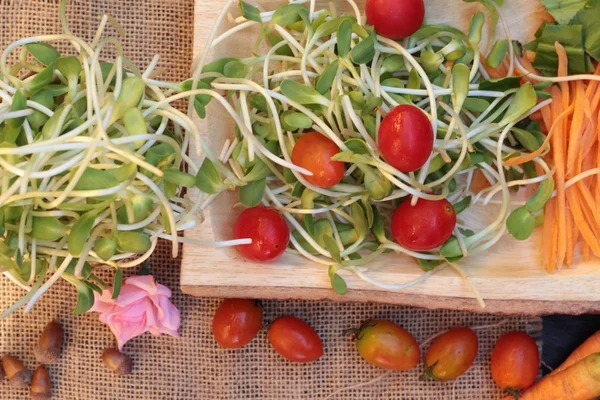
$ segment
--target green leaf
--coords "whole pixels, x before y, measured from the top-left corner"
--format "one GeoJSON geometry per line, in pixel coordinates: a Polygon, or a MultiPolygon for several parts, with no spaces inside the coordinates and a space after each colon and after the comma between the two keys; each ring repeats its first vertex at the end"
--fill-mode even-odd
{"type": "Polygon", "coordinates": [[[516,121],[523,115],[534,107],[537,103],[537,95],[531,83],[528,82],[519,88],[509,107],[499,125],[504,126],[509,123],[516,121]]]}
{"type": "Polygon", "coordinates": [[[500,40],[496,41],[489,54],[486,60],[487,65],[492,68],[496,68],[502,63],[505,58],[508,51],[508,41],[505,39],[500,40]]]}
{"type": "Polygon", "coordinates": [[[32,217],[32,228],[29,236],[33,239],[41,241],[52,242],[64,237],[66,233],[66,228],[57,217],[32,217]]]}
{"type": "MultiPolygon", "coordinates": [[[[267,40],[271,47],[273,47],[282,41],[284,41],[282,37],[276,33],[270,33],[266,35],[267,39],[267,40]]],[[[275,54],[279,55],[288,56],[293,56],[293,52],[289,46],[288,45],[284,45],[276,50],[275,54]]]]}
{"type": "Polygon", "coordinates": [[[364,173],[364,185],[372,199],[377,200],[381,200],[388,196],[392,191],[393,187],[390,181],[386,178],[383,175],[377,168],[373,168],[365,164],[357,164],[358,168],[364,173]]]}
{"type": "Polygon", "coordinates": [[[585,6],[586,0],[542,0],[542,3],[555,20],[560,24],[569,24],[575,15],[585,6]]]}
{"type": "Polygon", "coordinates": [[[350,213],[353,219],[354,224],[354,228],[359,234],[368,232],[368,223],[362,208],[357,202],[350,205],[350,213]]]}
{"type": "Polygon", "coordinates": [[[178,186],[182,186],[187,188],[191,188],[195,186],[196,181],[196,177],[188,173],[183,172],[173,168],[169,168],[164,171],[164,178],[166,181],[178,186]]]}
{"type": "Polygon", "coordinates": [[[323,240],[327,249],[331,255],[332,257],[338,264],[342,262],[342,261],[339,248],[336,241],[335,240],[331,235],[327,234],[323,236],[323,240]]]}
{"type": "Polygon", "coordinates": [[[141,77],[131,76],[123,80],[121,91],[115,103],[109,125],[111,125],[118,120],[130,109],[137,106],[140,102],[144,94],[145,88],[145,84],[141,77]]]}
{"type": "Polygon", "coordinates": [[[273,14],[272,18],[270,22],[270,27],[274,27],[275,25],[279,25],[283,27],[287,26],[301,20],[300,16],[299,11],[304,8],[301,4],[289,4],[278,8],[273,14]]]}
{"type": "MultiPolygon", "coordinates": [[[[20,89],[15,92],[12,101],[10,108],[11,112],[19,111],[27,109],[27,99],[23,91],[20,89]]],[[[6,120],[5,125],[11,128],[17,128],[21,127],[26,117],[20,117],[18,118],[14,118],[6,120]]],[[[8,142],[15,142],[10,140],[5,137],[4,140],[8,142]]]]}
{"type": "Polygon", "coordinates": [[[117,299],[120,293],[122,285],[123,279],[123,274],[122,269],[117,267],[116,270],[113,282],[113,289],[111,298],[113,299],[117,299]]]}
{"type": "Polygon", "coordinates": [[[490,107],[490,103],[486,100],[479,98],[471,97],[467,97],[469,98],[466,98],[463,104],[463,108],[468,110],[472,112],[481,113],[485,111],[490,107]]]}
{"type": "Polygon", "coordinates": [[[329,101],[314,89],[289,79],[285,79],[280,86],[281,93],[291,100],[303,105],[310,104],[320,104],[326,106],[328,105],[329,101]]]}
{"type": "Polygon", "coordinates": [[[374,208],[369,201],[369,197],[364,195],[361,199],[361,204],[365,213],[367,220],[367,224],[370,230],[371,226],[372,227],[374,219],[374,213],[373,208],[374,208]]]}
{"type": "Polygon", "coordinates": [[[381,73],[392,72],[390,73],[397,72],[405,68],[405,64],[404,57],[398,54],[394,54],[386,57],[383,61],[381,67],[381,73]]]}
{"type": "Polygon", "coordinates": [[[45,66],[48,66],[55,62],[60,56],[60,53],[52,46],[44,42],[40,42],[36,43],[30,43],[25,45],[25,46],[35,59],[45,66]]]}
{"type": "Polygon", "coordinates": [[[485,22],[485,17],[482,12],[478,12],[472,17],[468,35],[468,40],[472,47],[475,48],[479,45],[482,37],[482,29],[485,22]]]}
{"type": "Polygon", "coordinates": [[[117,248],[120,252],[125,253],[133,253],[137,254],[144,253],[150,249],[151,245],[151,240],[149,235],[145,233],[141,232],[133,231],[125,231],[118,233],[116,238],[117,248]]]}
{"type": "Polygon", "coordinates": [[[429,50],[425,50],[421,52],[419,60],[424,69],[426,73],[430,75],[436,73],[445,60],[443,55],[429,50]]]}
{"type": "Polygon", "coordinates": [[[503,78],[480,81],[478,89],[484,91],[498,91],[502,92],[507,91],[511,89],[515,89],[520,87],[521,77],[509,77],[503,78]]]}
{"type": "Polygon", "coordinates": [[[340,275],[335,272],[336,270],[335,266],[331,266],[329,269],[329,274],[332,287],[332,288],[337,294],[344,295],[347,293],[347,285],[345,281],[340,275]]]}
{"type": "Polygon", "coordinates": [[[541,145],[536,136],[526,130],[518,128],[514,128],[511,130],[513,134],[515,139],[527,150],[531,152],[538,150],[541,145]]]}
{"type": "MultiPolygon", "coordinates": [[[[52,110],[54,107],[54,99],[51,92],[46,89],[42,89],[31,96],[30,100],[37,103],[42,105],[52,110]]],[[[38,110],[34,110],[33,114],[26,117],[31,127],[34,132],[38,132],[44,124],[48,121],[50,117],[38,110]]]]}
{"type": "Polygon", "coordinates": [[[247,72],[247,65],[236,59],[229,62],[225,65],[223,69],[223,73],[226,77],[233,78],[244,78],[247,72]]]}
{"type": "Polygon", "coordinates": [[[465,100],[467,98],[469,91],[470,77],[470,72],[469,67],[464,64],[455,64],[452,69],[452,101],[455,109],[461,109],[465,100]]]}
{"type": "Polygon", "coordinates": [[[54,78],[54,64],[47,67],[39,73],[32,79],[25,84],[26,89],[30,93],[34,93],[44,88],[50,84],[54,78]]]}
{"type": "Polygon", "coordinates": [[[83,314],[90,310],[94,304],[94,294],[92,290],[85,283],[81,282],[76,285],[78,292],[78,297],[77,304],[74,310],[73,309],[73,314],[80,315],[78,314],[83,314]]]}
{"type": "Polygon", "coordinates": [[[430,260],[420,259],[416,258],[417,262],[418,263],[420,268],[425,272],[427,272],[432,270],[443,263],[441,260],[430,260]]]}
{"type": "Polygon", "coordinates": [[[456,215],[458,215],[461,213],[470,206],[472,198],[471,196],[467,196],[458,202],[454,204],[453,205],[454,210],[456,215]]]}
{"type": "Polygon", "coordinates": [[[337,44],[338,56],[341,58],[345,58],[350,51],[351,47],[352,25],[349,20],[345,20],[341,22],[337,31],[337,44]]]}
{"type": "Polygon", "coordinates": [[[451,236],[442,246],[440,250],[440,255],[450,261],[459,257],[464,257],[457,238],[455,236],[451,236]]]}
{"type": "MultiPolygon", "coordinates": [[[[407,84],[407,88],[412,89],[420,89],[421,87],[421,78],[416,68],[414,68],[410,71],[407,84]]],[[[410,98],[416,98],[416,96],[410,96],[410,98]]]]}
{"type": "Polygon", "coordinates": [[[533,63],[534,68],[538,69],[547,73],[556,74],[558,69],[558,56],[556,52],[555,43],[558,42],[565,47],[568,58],[568,72],[571,74],[582,74],[586,72],[586,58],[583,39],[583,29],[581,25],[551,25],[547,24],[538,40],[536,52],[536,56],[533,63]]]}
{"type": "Polygon", "coordinates": [[[348,148],[351,151],[356,154],[369,154],[368,146],[367,146],[366,142],[362,139],[357,138],[353,138],[345,141],[344,143],[348,148]]]}
{"type": "Polygon", "coordinates": [[[73,56],[65,56],[57,59],[56,62],[56,67],[60,72],[64,76],[69,80],[73,79],[77,79],[81,73],[82,69],[81,63],[77,57],[73,56]]]}
{"type": "Polygon", "coordinates": [[[117,245],[115,241],[111,238],[98,238],[95,242],[93,247],[94,251],[102,260],[107,261],[113,256],[115,255],[117,249],[117,245]]]}
{"type": "Polygon", "coordinates": [[[509,232],[515,239],[520,240],[524,240],[528,239],[531,235],[535,227],[535,216],[525,207],[521,207],[516,209],[511,213],[507,219],[506,224],[507,228],[509,232]]]}
{"type": "Polygon", "coordinates": [[[244,181],[249,182],[259,180],[265,178],[271,174],[271,172],[264,162],[259,159],[254,160],[254,164],[247,174],[244,177],[244,181]]]}
{"type": "Polygon", "coordinates": [[[137,172],[137,165],[133,163],[129,163],[116,168],[104,170],[95,169],[90,167],[86,168],[80,179],[75,186],[75,190],[97,190],[110,188],[118,185],[134,177],[137,172]]]}
{"type": "Polygon", "coordinates": [[[247,207],[253,207],[259,205],[264,195],[266,184],[266,177],[258,180],[252,181],[245,185],[240,187],[239,195],[240,201],[243,204],[247,207]]]}
{"type": "Polygon", "coordinates": [[[528,178],[533,178],[537,177],[537,172],[535,168],[535,165],[533,161],[529,161],[524,164],[524,171],[528,178]]]}
{"type": "Polygon", "coordinates": [[[315,87],[318,92],[323,95],[331,91],[331,87],[333,83],[337,73],[339,66],[339,60],[335,60],[326,67],[322,74],[317,77],[315,81],[315,87]]]}
{"type": "Polygon", "coordinates": [[[600,61],[600,0],[588,0],[583,7],[569,24],[581,24],[585,40],[584,43],[586,51],[597,61],[600,61]]]}
{"type": "Polygon", "coordinates": [[[550,199],[554,190],[555,185],[554,180],[550,177],[542,182],[532,197],[528,199],[525,206],[530,213],[535,213],[542,210],[546,204],[550,199]]]}
{"type": "Polygon", "coordinates": [[[372,207],[373,215],[373,222],[371,227],[371,231],[379,243],[384,243],[388,241],[385,234],[385,229],[384,224],[377,207],[372,207]]]}
{"type": "Polygon", "coordinates": [[[82,215],[74,224],[68,236],[68,249],[70,254],[76,257],[79,257],[88,239],[94,224],[97,215],[97,211],[91,211],[82,215]]]}
{"type": "Polygon", "coordinates": [[[260,11],[254,6],[250,4],[240,0],[239,5],[240,9],[243,17],[249,20],[251,20],[257,22],[262,23],[262,20],[260,15],[260,11]]]}
{"type": "Polygon", "coordinates": [[[312,41],[321,38],[321,37],[330,35],[337,31],[339,27],[344,20],[349,20],[355,22],[354,18],[348,15],[343,15],[332,19],[323,23],[316,29],[312,41]]]}
{"type": "Polygon", "coordinates": [[[360,65],[368,63],[372,61],[375,55],[375,40],[373,36],[369,36],[360,42],[351,50],[350,55],[351,60],[356,64],[360,65]]]}
{"type": "Polygon", "coordinates": [[[209,194],[215,194],[219,192],[223,189],[223,180],[216,168],[212,162],[209,158],[205,158],[200,168],[196,177],[196,182],[195,186],[203,192],[209,194]]]}
{"type": "Polygon", "coordinates": [[[302,113],[288,110],[281,115],[282,124],[286,125],[284,130],[291,131],[295,131],[299,129],[308,129],[312,127],[313,123],[312,119],[302,113]]]}

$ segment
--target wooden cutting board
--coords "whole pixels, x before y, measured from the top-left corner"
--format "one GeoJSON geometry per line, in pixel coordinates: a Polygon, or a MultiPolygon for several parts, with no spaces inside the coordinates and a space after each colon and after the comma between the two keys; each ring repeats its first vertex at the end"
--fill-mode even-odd
{"type": "MultiPolygon", "coordinates": [[[[349,287],[348,293],[342,297],[331,290],[326,268],[291,255],[286,255],[274,263],[259,264],[245,260],[233,250],[202,247],[188,244],[184,246],[181,279],[181,291],[196,296],[232,297],[246,297],[272,299],[328,299],[338,301],[384,302],[431,308],[447,308],[482,311],[465,281],[454,272],[447,269],[431,277],[425,282],[403,290],[389,291],[367,284],[350,273],[341,272],[349,287]]],[[[485,312],[512,314],[516,313],[531,314],[600,312],[600,264],[598,260],[550,275],[543,271],[539,264],[540,231],[529,240],[522,243],[506,237],[486,254],[468,258],[462,265],[486,302],[485,312]]],[[[206,214],[206,221],[199,227],[186,233],[187,237],[204,240],[230,240],[233,222],[241,209],[233,207],[237,201],[237,193],[226,193],[219,196],[206,214]]],[[[546,15],[538,0],[506,0],[502,11],[508,20],[513,37],[528,42],[546,15]]],[[[432,23],[444,22],[467,30],[472,15],[483,8],[478,3],[464,3],[458,0],[426,0],[427,22],[432,23]]],[[[413,280],[422,274],[414,260],[393,253],[369,265],[369,275],[382,282],[398,284],[413,280]]],[[[220,149],[225,139],[233,136],[233,125],[227,114],[216,105],[210,104],[208,112],[208,119],[196,122],[214,152],[220,149]]],[[[194,54],[198,55],[203,51],[208,36],[225,1],[221,0],[196,0],[194,54]]],[[[210,57],[247,57],[257,31],[246,30],[220,44],[210,57]]],[[[489,209],[474,211],[472,218],[483,226],[492,214],[489,209]]],[[[274,10],[282,1],[263,0],[259,2],[266,10],[274,10]]],[[[347,2],[336,0],[336,8],[341,11],[348,11],[347,2]]],[[[218,32],[223,32],[233,25],[226,17],[218,32]]],[[[233,15],[238,17],[237,3],[230,8],[233,15]]],[[[358,1],[359,8],[364,9],[364,1],[358,1]]]]}

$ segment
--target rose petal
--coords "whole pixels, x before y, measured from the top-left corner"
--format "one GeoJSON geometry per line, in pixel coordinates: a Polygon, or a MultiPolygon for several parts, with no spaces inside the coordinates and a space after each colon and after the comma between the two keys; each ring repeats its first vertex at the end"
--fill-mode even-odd
{"type": "Polygon", "coordinates": [[[143,275],[141,276],[133,276],[126,279],[126,284],[137,287],[145,291],[150,294],[154,294],[156,292],[157,286],[156,282],[153,276],[149,275],[143,275]]]}

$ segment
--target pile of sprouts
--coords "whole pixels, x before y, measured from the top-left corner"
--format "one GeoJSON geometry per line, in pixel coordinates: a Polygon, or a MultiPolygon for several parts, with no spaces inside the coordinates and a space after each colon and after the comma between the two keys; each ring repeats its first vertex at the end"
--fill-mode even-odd
{"type": "MultiPolygon", "coordinates": [[[[543,217],[543,207],[553,192],[552,170],[542,158],[547,150],[525,166],[504,167],[505,159],[540,148],[544,140],[540,126],[527,118],[551,102],[544,90],[549,84],[521,84],[521,78],[513,76],[515,68],[521,68],[510,45],[503,51],[493,50],[487,60],[504,59],[509,52],[510,66],[507,78],[492,80],[481,64],[480,44],[486,17],[480,12],[473,16],[468,34],[447,25],[427,25],[401,43],[382,37],[369,27],[353,0],[347,0],[353,13],[340,15],[332,4],[328,9],[315,10],[315,1],[294,1],[272,12],[240,1],[241,17],[233,18],[226,4],[209,39],[204,55],[196,62],[192,93],[215,97],[225,108],[237,125],[235,137],[224,145],[221,162],[228,165],[242,183],[239,200],[246,206],[264,204],[280,210],[293,228],[290,250],[327,267],[333,288],[339,293],[346,293],[346,284],[336,272],[342,268],[353,272],[366,281],[385,289],[399,289],[417,283],[448,263],[461,271],[455,262],[466,256],[486,251],[509,232],[518,239],[526,239],[543,217]],[[385,226],[398,201],[409,198],[413,204],[420,199],[449,199],[459,215],[472,204],[499,204],[494,222],[474,233],[461,214],[452,239],[431,253],[406,250],[388,238],[385,226]],[[377,147],[377,132],[384,115],[398,104],[414,104],[428,114],[435,136],[434,150],[423,168],[405,175],[385,162],[377,147]],[[313,186],[302,176],[311,174],[292,163],[290,155],[297,138],[307,131],[317,131],[330,138],[341,150],[333,159],[347,163],[342,183],[326,189],[313,186]],[[416,258],[425,273],[414,281],[396,286],[376,281],[367,274],[369,262],[390,250],[416,258]],[[257,26],[260,32],[250,58],[223,58],[206,64],[209,50],[257,26]],[[511,198],[511,190],[545,181],[527,202],[511,198]],[[481,171],[490,187],[475,194],[470,190],[474,172],[481,171]],[[217,28],[226,16],[235,26],[217,37],[217,28]]],[[[198,176],[212,177],[202,189],[215,194],[227,188],[213,173],[212,160],[205,160],[198,176]]],[[[500,15],[497,7],[487,3],[496,23],[500,15]]]]}
{"type": "MultiPolygon", "coordinates": [[[[213,198],[201,195],[192,200],[182,194],[182,189],[195,187],[198,167],[188,154],[191,142],[195,140],[196,156],[214,158],[200,138],[198,130],[189,116],[175,108],[172,103],[185,97],[186,83],[180,85],[156,80],[153,75],[159,59],[156,55],[146,70],[141,71],[125,57],[119,41],[103,35],[107,22],[122,30],[112,18],[104,16],[90,44],[72,34],[65,18],[65,1],[61,13],[64,33],[26,38],[10,44],[2,53],[0,60],[0,236],[0,263],[3,274],[26,291],[27,295],[2,314],[7,315],[27,302],[26,311],[59,279],[65,279],[77,288],[79,296],[75,312],[82,313],[90,308],[94,300],[93,290],[101,293],[107,285],[93,273],[95,268],[116,268],[113,296],[118,296],[124,269],[139,265],[149,258],[161,238],[172,242],[172,255],[177,256],[178,243],[186,241],[202,245],[225,246],[251,242],[246,240],[228,242],[206,243],[180,237],[179,232],[202,223],[204,210],[213,198]],[[102,60],[103,50],[110,47],[116,55],[113,61],[102,60]],[[68,45],[67,55],[61,55],[53,44],[68,45]],[[14,52],[18,61],[10,66],[7,61],[14,52]]],[[[223,176],[229,176],[233,184],[240,184],[232,173],[222,167],[223,176]]]]}

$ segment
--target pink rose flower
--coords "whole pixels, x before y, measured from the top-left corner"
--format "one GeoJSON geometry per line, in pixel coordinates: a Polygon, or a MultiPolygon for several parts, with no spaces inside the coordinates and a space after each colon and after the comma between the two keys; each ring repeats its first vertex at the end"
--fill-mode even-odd
{"type": "Polygon", "coordinates": [[[104,290],[101,296],[95,292],[95,303],[89,312],[100,312],[99,320],[108,325],[115,336],[120,351],[128,340],[147,332],[157,336],[163,333],[176,337],[180,336],[178,330],[180,326],[180,312],[169,300],[172,294],[169,288],[156,282],[153,276],[146,275],[142,276],[133,276],[126,279],[122,286],[119,296],[115,299],[111,299],[112,288],[104,290]]]}

